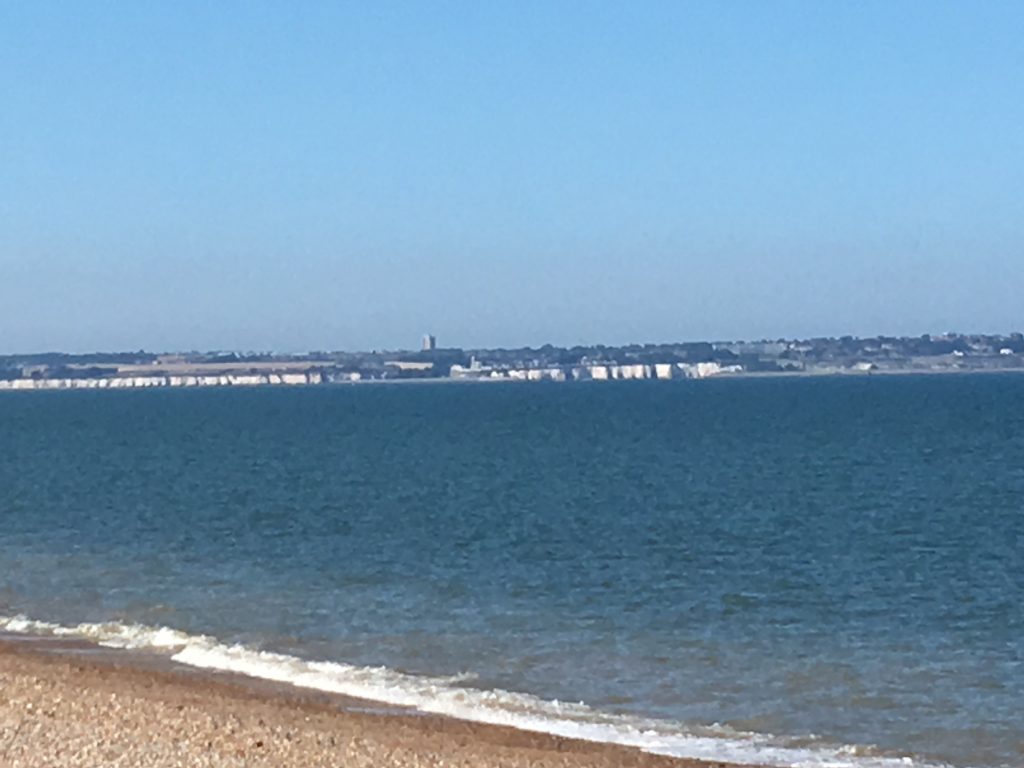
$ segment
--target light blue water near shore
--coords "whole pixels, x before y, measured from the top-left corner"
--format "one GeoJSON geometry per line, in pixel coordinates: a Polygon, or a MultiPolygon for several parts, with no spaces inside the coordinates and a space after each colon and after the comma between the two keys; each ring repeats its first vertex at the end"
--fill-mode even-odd
{"type": "MultiPolygon", "coordinates": [[[[0,613],[70,626],[83,622],[119,622],[218,638],[188,647],[182,659],[227,666],[225,644],[281,654],[236,656],[235,667],[313,682],[320,673],[386,697],[464,715],[472,707],[535,709],[557,720],[551,700],[587,703],[572,716],[650,732],[653,747],[691,738],[696,754],[763,757],[779,762],[862,762],[903,755],[962,766],[1024,765],[1024,376],[938,376],[545,385],[433,385],[245,390],[23,393],[0,395],[0,613]],[[307,668],[302,659],[345,663],[352,667],[307,668]]],[[[188,642],[184,633],[167,641],[176,653],[188,642]]]]}

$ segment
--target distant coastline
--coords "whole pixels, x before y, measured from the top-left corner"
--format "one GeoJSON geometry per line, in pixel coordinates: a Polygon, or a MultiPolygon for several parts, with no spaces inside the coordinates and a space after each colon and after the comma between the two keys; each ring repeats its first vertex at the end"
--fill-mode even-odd
{"type": "Polygon", "coordinates": [[[140,352],[72,354],[40,353],[0,356],[0,391],[280,386],[303,386],[344,383],[435,381],[505,381],[542,382],[699,379],[718,377],[965,373],[1024,371],[1024,333],[996,335],[945,334],[940,336],[855,338],[851,337],[778,340],[577,346],[506,349],[438,348],[434,336],[426,336],[422,349],[361,352],[313,352],[298,354],[227,352],[152,353],[140,352]]]}
{"type": "MultiPolygon", "coordinates": [[[[300,387],[342,385],[372,386],[377,385],[475,384],[528,383],[544,380],[562,382],[573,380],[547,376],[530,379],[525,377],[479,377],[397,378],[328,380],[320,372],[312,371],[301,374],[273,374],[258,376],[239,376],[221,375],[125,377],[55,379],[26,379],[0,380],[0,391],[42,391],[210,388],[300,387]]],[[[703,376],[677,376],[675,380],[716,378],[721,379],[782,379],[801,378],[939,375],[968,375],[973,374],[994,375],[1024,374],[1023,366],[996,368],[960,368],[859,370],[759,371],[732,371],[703,376]]],[[[585,380],[593,381],[660,380],[669,377],[636,376],[585,380]]]]}

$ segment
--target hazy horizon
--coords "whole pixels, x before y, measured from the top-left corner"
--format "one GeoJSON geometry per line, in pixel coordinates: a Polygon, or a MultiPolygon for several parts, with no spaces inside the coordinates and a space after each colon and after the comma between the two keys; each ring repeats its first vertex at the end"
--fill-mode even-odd
{"type": "Polygon", "coordinates": [[[186,3],[163,7],[116,2],[0,6],[0,351],[413,349],[424,332],[463,348],[832,336],[919,335],[946,331],[1008,333],[1024,326],[1024,80],[1024,6],[1012,3],[651,3],[373,4],[186,3]]]}

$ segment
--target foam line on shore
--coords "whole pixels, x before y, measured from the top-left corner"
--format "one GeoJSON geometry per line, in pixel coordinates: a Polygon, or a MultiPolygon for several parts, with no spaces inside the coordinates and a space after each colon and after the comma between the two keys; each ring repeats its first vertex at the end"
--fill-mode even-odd
{"type": "Polygon", "coordinates": [[[475,722],[505,726],[571,738],[637,747],[650,753],[712,761],[805,768],[905,768],[926,765],[908,758],[882,755],[872,748],[831,745],[805,737],[798,742],[766,734],[742,732],[720,725],[694,727],[677,723],[604,712],[583,704],[546,700],[525,693],[477,689],[460,684],[473,679],[469,674],[443,678],[408,674],[384,667],[365,667],[330,661],[310,661],[295,656],[222,643],[207,635],[192,635],[170,628],[108,622],[65,626],[20,616],[0,617],[0,632],[67,637],[90,641],[106,647],[145,650],[164,654],[177,662],[197,668],[236,673],[305,688],[359,698],[475,722]]]}

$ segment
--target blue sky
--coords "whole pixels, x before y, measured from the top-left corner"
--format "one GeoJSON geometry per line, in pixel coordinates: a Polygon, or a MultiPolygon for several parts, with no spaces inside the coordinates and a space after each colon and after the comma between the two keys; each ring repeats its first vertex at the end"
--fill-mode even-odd
{"type": "Polygon", "coordinates": [[[428,330],[452,346],[524,345],[1023,329],[1024,320],[1024,4],[1017,2],[517,2],[502,3],[51,2],[0,4],[0,351],[122,349],[360,349],[410,347],[428,330]]]}

